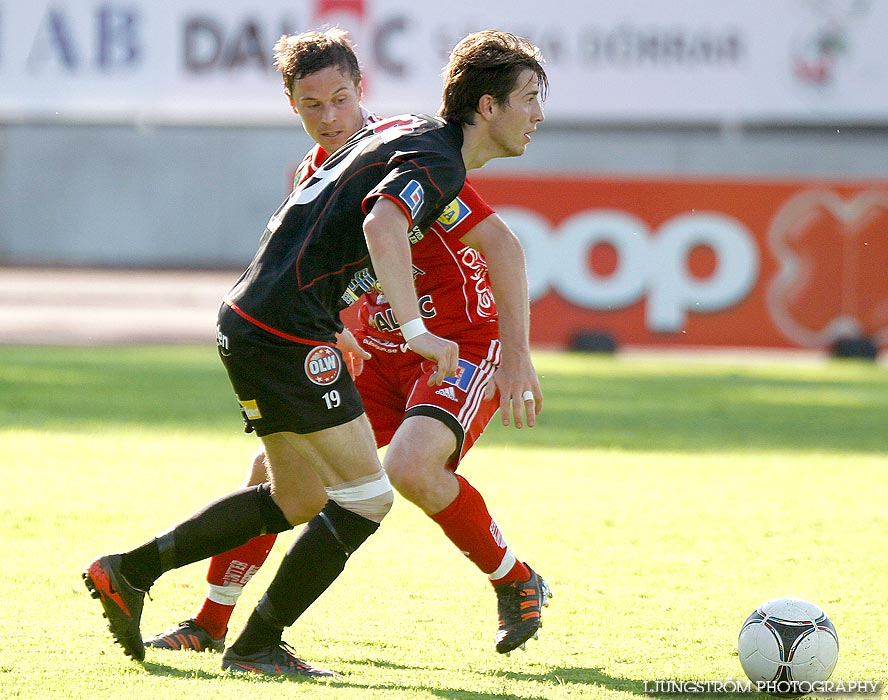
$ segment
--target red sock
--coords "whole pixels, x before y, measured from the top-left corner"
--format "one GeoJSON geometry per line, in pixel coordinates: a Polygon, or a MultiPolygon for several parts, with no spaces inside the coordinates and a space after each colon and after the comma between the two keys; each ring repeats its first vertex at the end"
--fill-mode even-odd
{"type": "Polygon", "coordinates": [[[277,534],[268,534],[255,537],[243,545],[212,558],[207,574],[207,579],[210,589],[201,609],[195,617],[196,623],[206,629],[212,638],[217,639],[225,633],[236,602],[243,588],[267,559],[276,539],[277,534]]]}
{"type": "Polygon", "coordinates": [[[456,499],[443,510],[430,516],[442,529],[448,538],[483,572],[489,576],[494,584],[517,580],[525,580],[530,577],[530,572],[526,565],[515,559],[487,508],[482,496],[469,482],[459,475],[455,475],[461,487],[456,499]]]}

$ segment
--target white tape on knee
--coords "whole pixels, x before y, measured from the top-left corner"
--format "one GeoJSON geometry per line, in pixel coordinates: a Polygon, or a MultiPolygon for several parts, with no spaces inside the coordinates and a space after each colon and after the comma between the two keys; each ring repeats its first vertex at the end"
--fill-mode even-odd
{"type": "Polygon", "coordinates": [[[338,485],[334,487],[325,488],[328,497],[343,508],[376,522],[380,522],[390,509],[394,500],[394,493],[387,475],[383,470],[368,480],[367,477],[338,485]]]}

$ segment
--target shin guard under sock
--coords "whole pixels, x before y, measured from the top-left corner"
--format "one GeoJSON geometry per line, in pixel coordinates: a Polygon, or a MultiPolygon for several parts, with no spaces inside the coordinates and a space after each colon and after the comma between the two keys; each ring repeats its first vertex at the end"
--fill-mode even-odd
{"type": "Polygon", "coordinates": [[[503,536],[489,512],[482,496],[467,480],[456,474],[460,489],[456,499],[443,510],[430,516],[442,529],[447,537],[483,572],[488,575],[496,573],[498,583],[510,580],[509,576],[516,578],[530,575],[526,566],[520,562],[509,563],[514,559],[503,536]],[[508,566],[506,571],[497,571],[507,562],[508,566]]]}
{"type": "Polygon", "coordinates": [[[130,584],[142,590],[147,590],[162,573],[234,548],[261,534],[282,532],[293,528],[271,496],[269,483],[234,492],[210,504],[190,518],[141,546],[122,555],[121,571],[130,584]]]}
{"type": "Polygon", "coordinates": [[[379,524],[345,509],[331,500],[318,515],[311,519],[289,549],[267,591],[248,620],[242,632],[232,647],[237,654],[251,654],[263,647],[273,645],[280,641],[282,630],[292,624],[333,582],[343,570],[349,556],[372,534],[378,529],[379,524]]]}

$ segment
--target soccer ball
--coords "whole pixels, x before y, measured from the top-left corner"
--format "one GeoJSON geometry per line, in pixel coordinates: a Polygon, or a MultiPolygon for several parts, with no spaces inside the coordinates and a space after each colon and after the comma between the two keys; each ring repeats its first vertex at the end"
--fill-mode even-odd
{"type": "Polygon", "coordinates": [[[776,682],[772,687],[792,688],[792,682],[814,682],[827,680],[836,666],[838,658],[838,637],[834,626],[823,610],[811,603],[797,598],[781,598],[761,604],[744,622],[739,634],[738,649],[741,665],[749,679],[757,683],[776,682]]]}

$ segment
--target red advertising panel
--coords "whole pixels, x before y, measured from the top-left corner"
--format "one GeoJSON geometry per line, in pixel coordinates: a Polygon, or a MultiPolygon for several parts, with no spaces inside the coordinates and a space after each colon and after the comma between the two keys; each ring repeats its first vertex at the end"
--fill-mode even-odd
{"type": "Polygon", "coordinates": [[[536,345],[567,346],[578,333],[606,332],[622,346],[732,346],[825,349],[840,338],[867,336],[878,346],[888,346],[888,182],[860,182],[633,179],[603,179],[574,177],[505,177],[473,173],[472,182],[518,234],[526,248],[532,308],[532,340],[536,345]]]}

